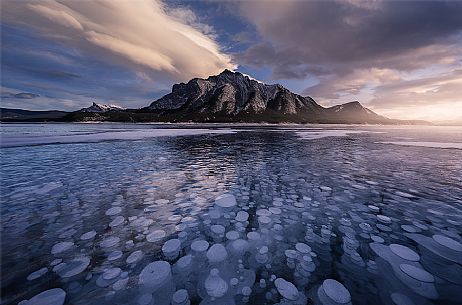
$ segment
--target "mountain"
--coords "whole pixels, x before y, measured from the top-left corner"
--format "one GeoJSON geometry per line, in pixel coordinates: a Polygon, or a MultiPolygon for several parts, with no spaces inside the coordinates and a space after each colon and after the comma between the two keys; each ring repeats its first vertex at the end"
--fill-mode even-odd
{"type": "Polygon", "coordinates": [[[364,107],[358,102],[352,102],[327,108],[325,108],[318,104],[309,96],[303,96],[293,93],[279,84],[268,85],[253,79],[241,73],[225,70],[217,76],[211,76],[206,79],[195,78],[186,83],[174,84],[172,92],[153,102],[147,107],[140,110],[142,112],[154,112],[160,120],[173,121],[222,122],[263,122],[278,123],[282,122],[305,123],[315,123],[396,124],[423,123],[419,122],[392,120],[379,115],[364,107]]]}
{"type": "Polygon", "coordinates": [[[84,112],[99,113],[103,113],[109,111],[122,111],[126,109],[124,108],[119,106],[108,104],[98,104],[94,102],[93,102],[92,106],[85,108],[80,109],[79,112],[84,112]]]}
{"type": "Polygon", "coordinates": [[[292,93],[281,85],[267,85],[252,79],[240,73],[224,70],[221,74],[204,79],[195,78],[186,83],[174,84],[172,92],[151,103],[145,110],[152,111],[167,116],[174,116],[176,120],[214,121],[289,121],[306,120],[320,116],[324,109],[311,98],[292,93]]]}
{"type": "Polygon", "coordinates": [[[296,94],[278,84],[268,85],[251,78],[241,73],[225,70],[221,73],[204,79],[200,78],[195,78],[186,83],[173,84],[172,92],[152,102],[149,106],[139,109],[124,109],[118,106],[96,104],[68,114],[61,118],[55,119],[61,121],[104,121],[127,122],[217,122],[224,123],[228,122],[307,123],[380,124],[430,124],[423,121],[406,121],[390,119],[377,114],[369,109],[364,107],[357,101],[326,108],[318,104],[310,97],[296,94]]]}
{"type": "Polygon", "coordinates": [[[5,122],[20,122],[18,121],[24,122],[28,121],[32,122],[47,121],[53,121],[65,117],[69,112],[55,110],[45,111],[34,111],[19,109],[4,108],[0,108],[0,121],[5,122]]]}

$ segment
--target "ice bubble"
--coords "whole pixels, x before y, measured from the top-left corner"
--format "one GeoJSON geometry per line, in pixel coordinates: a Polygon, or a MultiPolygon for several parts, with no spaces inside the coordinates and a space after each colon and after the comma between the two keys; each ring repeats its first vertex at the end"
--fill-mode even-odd
{"type": "Polygon", "coordinates": [[[121,256],[122,258],[123,253],[121,251],[117,250],[116,251],[112,251],[108,256],[108,260],[111,261],[119,259],[121,256]]]}
{"type": "Polygon", "coordinates": [[[379,212],[380,208],[376,206],[372,205],[368,205],[368,207],[371,211],[375,212],[379,212]]]}
{"type": "Polygon", "coordinates": [[[103,240],[100,244],[101,247],[105,248],[109,248],[114,246],[119,243],[120,239],[120,238],[115,236],[111,236],[103,240]]]}
{"type": "Polygon", "coordinates": [[[21,305],[63,305],[66,297],[66,294],[64,290],[60,288],[54,288],[42,292],[36,295],[30,299],[25,301],[21,302],[21,305]]]}
{"type": "Polygon", "coordinates": [[[228,290],[228,284],[221,278],[219,274],[219,270],[214,268],[215,269],[211,269],[210,273],[206,279],[205,282],[205,288],[208,295],[215,298],[219,298],[225,295],[228,290]]]}
{"type": "Polygon", "coordinates": [[[54,266],[62,262],[62,259],[54,259],[50,264],[50,266],[54,266]]]}
{"type": "Polygon", "coordinates": [[[271,224],[271,219],[269,217],[265,216],[259,216],[258,219],[258,223],[259,221],[260,225],[264,226],[269,224],[270,222],[271,224]]]}
{"type": "Polygon", "coordinates": [[[376,225],[378,229],[384,232],[392,232],[392,228],[391,228],[388,226],[378,223],[376,225]]]}
{"type": "Polygon", "coordinates": [[[247,221],[248,217],[249,219],[249,214],[247,212],[243,211],[239,211],[236,216],[235,219],[236,221],[243,222],[247,221]]]}
{"type": "Polygon", "coordinates": [[[207,241],[203,240],[195,240],[191,245],[191,250],[194,252],[198,253],[202,253],[206,251],[209,247],[209,243],[207,241]]]}
{"type": "Polygon", "coordinates": [[[243,287],[241,291],[244,296],[250,296],[252,292],[252,289],[250,287],[246,286],[244,287],[243,287]]]}
{"type": "Polygon", "coordinates": [[[390,224],[391,222],[391,218],[387,216],[383,215],[378,215],[376,216],[379,221],[386,224],[390,224]]]}
{"type": "Polygon", "coordinates": [[[173,259],[177,257],[181,248],[181,241],[178,239],[171,239],[167,241],[166,241],[162,247],[162,251],[166,257],[170,258],[168,259],[173,259]]]}
{"type": "Polygon", "coordinates": [[[406,260],[412,261],[416,262],[420,260],[420,256],[415,252],[409,248],[405,246],[397,244],[392,244],[389,246],[391,251],[398,256],[406,260]]]}
{"type": "Polygon", "coordinates": [[[384,242],[384,239],[382,237],[375,235],[371,235],[371,239],[375,242],[382,243],[384,242]]]}
{"type": "Polygon", "coordinates": [[[249,242],[245,240],[241,239],[237,239],[232,242],[232,248],[233,252],[237,254],[242,255],[248,250],[249,246],[249,242]]]}
{"type": "Polygon", "coordinates": [[[272,214],[276,215],[280,215],[282,212],[280,208],[274,207],[270,207],[269,210],[272,214]]]}
{"type": "Polygon", "coordinates": [[[405,295],[404,294],[395,292],[391,294],[391,298],[393,302],[394,305],[415,305],[415,304],[410,298],[405,295]]]}
{"type": "Polygon", "coordinates": [[[311,252],[311,247],[303,243],[297,243],[295,246],[296,250],[304,254],[307,254],[311,252]]]}
{"type": "Polygon", "coordinates": [[[233,207],[236,206],[237,203],[235,198],[234,195],[230,194],[223,194],[215,199],[215,204],[219,207],[224,209],[228,209],[233,207]]]}
{"type": "Polygon", "coordinates": [[[163,230],[155,230],[146,236],[147,241],[150,242],[156,242],[161,240],[166,236],[166,232],[163,230]]]}
{"type": "Polygon", "coordinates": [[[212,225],[211,228],[212,233],[213,233],[220,236],[224,235],[225,231],[225,227],[221,225],[212,225]]]}
{"type": "Polygon", "coordinates": [[[401,225],[401,228],[405,231],[410,233],[414,233],[418,232],[418,228],[417,230],[414,226],[408,225],[401,225]]]}
{"type": "Polygon", "coordinates": [[[227,257],[227,252],[225,248],[222,244],[213,244],[207,252],[207,257],[210,263],[218,263],[224,261],[227,257]]]}
{"type": "Polygon", "coordinates": [[[116,281],[112,286],[113,289],[117,291],[125,288],[129,280],[129,279],[127,276],[126,278],[122,278],[116,281]]]}
{"type": "Polygon", "coordinates": [[[72,242],[59,242],[52,247],[51,254],[55,255],[66,251],[73,247],[74,245],[74,243],[72,242]]]}
{"type": "Polygon", "coordinates": [[[234,231],[230,231],[226,233],[226,237],[227,239],[232,241],[237,239],[239,238],[239,234],[238,232],[233,230],[234,231]]]}
{"type": "Polygon", "coordinates": [[[363,231],[368,231],[366,232],[372,231],[372,226],[370,224],[366,223],[360,223],[359,226],[363,231]]]}
{"type": "Polygon", "coordinates": [[[189,304],[189,298],[187,290],[183,289],[180,289],[173,294],[172,299],[172,305],[184,305],[189,304]]]}
{"type": "Polygon", "coordinates": [[[106,215],[111,216],[119,214],[122,210],[122,208],[120,207],[113,207],[109,209],[105,212],[106,215]]]}
{"type": "Polygon", "coordinates": [[[409,264],[400,264],[400,269],[406,274],[414,279],[415,279],[421,282],[430,283],[434,282],[434,278],[432,274],[429,273],[423,269],[409,264]]]}
{"type": "Polygon", "coordinates": [[[256,215],[259,216],[271,216],[272,213],[269,210],[265,209],[260,209],[256,211],[256,215]]]}
{"type": "Polygon", "coordinates": [[[117,216],[114,220],[110,222],[109,226],[111,227],[115,227],[121,225],[124,221],[125,220],[123,216],[117,216]]]}
{"type": "Polygon", "coordinates": [[[109,280],[107,281],[117,278],[121,273],[121,269],[119,268],[112,268],[105,270],[102,276],[104,280],[109,280]]]}
{"type": "Polygon", "coordinates": [[[439,244],[445,247],[453,250],[458,252],[462,252],[462,244],[459,242],[446,236],[442,235],[433,235],[433,239],[439,244]]]}
{"type": "Polygon", "coordinates": [[[81,235],[80,239],[83,240],[88,240],[93,239],[96,235],[96,231],[92,230],[92,231],[87,232],[81,235]]]}
{"type": "Polygon", "coordinates": [[[80,257],[74,259],[67,263],[62,263],[58,265],[53,269],[60,277],[65,278],[71,277],[81,273],[82,272],[89,266],[90,262],[90,258],[86,257],[80,257]]]}
{"type": "Polygon", "coordinates": [[[344,285],[337,281],[332,279],[325,279],[322,285],[322,288],[324,292],[330,299],[336,303],[342,304],[346,304],[350,302],[351,301],[351,297],[350,293],[346,288],[344,285]]]}
{"type": "Polygon", "coordinates": [[[192,257],[191,255],[187,255],[182,257],[176,262],[175,266],[179,269],[180,272],[182,272],[186,270],[190,267],[191,267],[192,257]]]}
{"type": "Polygon", "coordinates": [[[251,241],[256,241],[260,240],[260,234],[257,232],[251,232],[247,233],[247,238],[251,241]]]}
{"type": "Polygon", "coordinates": [[[282,278],[277,278],[274,282],[275,285],[277,290],[282,297],[288,300],[293,301],[297,300],[299,296],[299,293],[296,287],[290,282],[289,282],[282,278]]]}
{"type": "Polygon", "coordinates": [[[135,251],[128,256],[126,260],[127,263],[130,264],[138,262],[143,256],[143,252],[140,250],[136,250],[138,251],[135,251]]]}
{"type": "Polygon", "coordinates": [[[156,261],[151,263],[144,267],[139,276],[139,283],[147,287],[154,289],[154,290],[159,288],[169,280],[171,276],[171,267],[169,263],[165,261],[156,261]]]}
{"type": "Polygon", "coordinates": [[[48,269],[45,267],[33,272],[27,276],[27,280],[30,281],[34,280],[41,277],[48,272],[48,269]]]}

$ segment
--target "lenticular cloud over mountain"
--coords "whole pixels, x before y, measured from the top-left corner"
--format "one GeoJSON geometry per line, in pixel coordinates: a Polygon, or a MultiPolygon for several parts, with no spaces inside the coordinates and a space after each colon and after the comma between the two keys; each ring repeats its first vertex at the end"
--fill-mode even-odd
{"type": "Polygon", "coordinates": [[[61,3],[57,1],[49,0],[47,1],[12,1],[5,3],[9,13],[5,18],[8,22],[16,23],[20,20],[28,19],[27,26],[40,31],[45,37],[74,48],[77,52],[88,53],[95,57],[107,59],[125,66],[132,70],[145,73],[149,76],[158,73],[167,73],[172,79],[183,80],[199,75],[206,76],[220,71],[226,68],[235,68],[230,58],[222,52],[218,44],[209,36],[200,31],[200,25],[190,24],[194,19],[190,15],[169,13],[162,3],[155,1],[142,0],[136,1],[135,5],[128,1],[74,1],[61,3]]]}

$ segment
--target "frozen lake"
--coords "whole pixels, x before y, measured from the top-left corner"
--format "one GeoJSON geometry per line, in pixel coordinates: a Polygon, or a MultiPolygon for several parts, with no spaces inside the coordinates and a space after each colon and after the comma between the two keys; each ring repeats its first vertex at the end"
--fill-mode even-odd
{"type": "Polygon", "coordinates": [[[230,304],[417,304],[459,304],[462,297],[462,127],[312,125],[308,126],[96,124],[3,124],[1,143],[1,266],[2,304],[40,305],[79,304],[163,304],[230,304]]]}

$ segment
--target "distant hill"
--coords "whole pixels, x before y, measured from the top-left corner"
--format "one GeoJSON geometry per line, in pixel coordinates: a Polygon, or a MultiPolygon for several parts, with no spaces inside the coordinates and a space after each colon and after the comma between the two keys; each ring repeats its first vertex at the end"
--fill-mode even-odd
{"type": "Polygon", "coordinates": [[[18,122],[16,121],[32,122],[54,121],[58,119],[61,119],[66,116],[69,112],[55,110],[45,111],[35,111],[19,109],[0,108],[0,120],[3,122],[18,122]]]}
{"type": "Polygon", "coordinates": [[[103,113],[109,111],[122,111],[126,109],[124,108],[116,105],[106,104],[100,104],[93,102],[92,106],[85,108],[80,109],[79,112],[86,112],[99,113],[103,113]]]}

